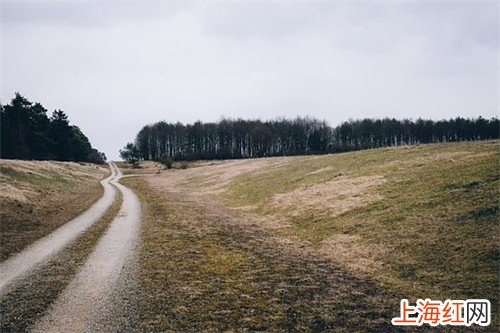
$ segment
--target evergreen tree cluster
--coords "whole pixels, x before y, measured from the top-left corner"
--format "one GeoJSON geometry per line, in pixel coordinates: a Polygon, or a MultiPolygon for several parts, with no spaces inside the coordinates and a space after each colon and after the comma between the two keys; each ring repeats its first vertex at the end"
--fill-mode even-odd
{"type": "Polygon", "coordinates": [[[171,123],[163,121],[143,127],[136,136],[135,142],[129,143],[120,151],[122,158],[130,161],[145,160],[160,160],[164,158],[171,158],[175,160],[218,159],[230,159],[311,154],[323,154],[373,148],[416,144],[493,139],[499,138],[499,118],[486,119],[482,118],[468,119],[458,117],[454,119],[436,121],[419,119],[415,121],[390,119],[365,119],[345,122],[334,128],[330,127],[326,122],[311,118],[298,118],[294,119],[279,119],[267,121],[235,119],[224,119],[218,122],[203,123],[198,121],[193,124],[171,123]]]}
{"type": "Polygon", "coordinates": [[[47,115],[47,110],[39,103],[32,103],[17,92],[9,104],[0,106],[0,120],[1,142],[0,157],[8,159],[74,161],[79,162],[104,163],[106,159],[105,155],[92,147],[88,139],[82,132],[79,127],[69,124],[68,116],[62,110],[55,110],[50,118],[47,115]]]}

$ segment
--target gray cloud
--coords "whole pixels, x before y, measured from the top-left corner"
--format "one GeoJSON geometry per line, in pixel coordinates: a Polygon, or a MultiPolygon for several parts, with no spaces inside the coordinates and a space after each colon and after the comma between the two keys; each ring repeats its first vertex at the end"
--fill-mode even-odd
{"type": "Polygon", "coordinates": [[[273,118],[277,116],[309,115],[328,120],[333,125],[349,118],[392,116],[442,118],[454,116],[495,116],[498,112],[498,8],[496,3],[249,3],[212,2],[183,4],[179,3],[71,2],[2,2],[2,103],[7,102],[16,90],[50,108],[62,108],[89,136],[93,144],[115,159],[119,148],[129,141],[144,124],[162,119],[173,121],[218,120],[221,116],[273,118]]]}

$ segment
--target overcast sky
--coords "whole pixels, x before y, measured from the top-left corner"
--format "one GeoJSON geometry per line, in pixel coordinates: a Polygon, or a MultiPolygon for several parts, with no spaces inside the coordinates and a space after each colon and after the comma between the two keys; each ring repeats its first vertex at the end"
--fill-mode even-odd
{"type": "Polygon", "coordinates": [[[370,117],[431,118],[494,116],[498,115],[499,65],[498,22],[499,10],[497,2],[353,2],[228,2],[104,2],[91,1],[11,2],[2,0],[1,103],[8,103],[16,91],[52,110],[56,108],[66,111],[73,123],[81,127],[93,145],[113,159],[118,159],[118,151],[143,125],[161,120],[173,122],[216,121],[223,116],[266,119],[284,116],[308,115],[327,120],[333,126],[346,119],[370,117]]]}

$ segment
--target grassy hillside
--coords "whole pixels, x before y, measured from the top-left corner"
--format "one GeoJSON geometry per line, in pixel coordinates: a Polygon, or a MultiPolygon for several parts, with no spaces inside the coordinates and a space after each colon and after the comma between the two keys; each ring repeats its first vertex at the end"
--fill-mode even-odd
{"type": "Polygon", "coordinates": [[[0,164],[0,241],[2,245],[0,249],[0,260],[4,260],[12,254],[22,250],[25,246],[46,235],[90,207],[102,194],[103,189],[99,182],[110,173],[107,167],[99,167],[93,164],[82,164],[66,162],[8,160],[1,159],[0,164]]]}
{"type": "MultiPolygon", "coordinates": [[[[401,297],[445,299],[489,298],[493,306],[493,320],[498,326],[499,218],[499,170],[500,144],[495,142],[455,143],[380,149],[332,155],[196,163],[186,170],[155,172],[123,180],[138,192],[145,205],[141,267],[143,295],[143,323],[150,330],[181,330],[205,327],[216,329],[244,328],[270,330],[304,330],[327,329],[338,331],[390,331],[388,324],[398,310],[401,297]]],[[[492,330],[475,327],[479,332],[492,330]]],[[[443,331],[461,330],[447,327],[443,331]]]]}
{"type": "Polygon", "coordinates": [[[499,191],[499,167],[500,147],[497,141],[476,143],[446,144],[394,149],[381,149],[315,158],[303,158],[258,174],[244,174],[232,181],[223,197],[227,203],[236,206],[251,206],[251,210],[274,219],[285,219],[289,227],[281,230],[282,234],[297,236],[308,241],[326,255],[330,255],[350,268],[368,275],[408,296],[418,297],[465,298],[497,298],[499,263],[499,213],[498,209],[499,191]]]}

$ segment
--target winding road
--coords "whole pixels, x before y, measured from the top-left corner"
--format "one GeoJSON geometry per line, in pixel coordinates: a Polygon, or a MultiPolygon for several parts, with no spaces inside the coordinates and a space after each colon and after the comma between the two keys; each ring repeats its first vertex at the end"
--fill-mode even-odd
{"type": "Polygon", "coordinates": [[[41,264],[45,262],[56,254],[102,217],[106,211],[112,204],[115,199],[116,193],[115,187],[110,184],[121,176],[120,172],[114,163],[110,163],[111,175],[107,178],[101,181],[104,191],[103,196],[85,212],[57,229],[50,234],[40,239],[27,247],[22,251],[1,263],[0,266],[0,296],[11,290],[15,285],[16,280],[28,274],[41,264]]]}
{"type": "Polygon", "coordinates": [[[130,301],[134,296],[127,297],[121,293],[135,289],[135,275],[130,273],[136,270],[137,260],[138,235],[140,218],[140,204],[135,194],[128,188],[118,183],[121,176],[120,170],[115,166],[118,175],[111,181],[123,195],[123,203],[117,216],[112,222],[110,226],[93,251],[80,271],[51,307],[46,315],[35,325],[34,332],[79,332],[106,331],[110,330],[117,331],[131,329],[130,317],[124,314],[130,310],[123,308],[134,305],[117,302],[118,298],[130,301]]]}
{"type": "Polygon", "coordinates": [[[84,263],[68,285],[58,296],[42,317],[37,321],[31,331],[36,332],[84,332],[107,331],[132,331],[135,324],[134,310],[137,288],[137,260],[140,218],[140,203],[133,191],[117,182],[123,175],[113,162],[109,163],[112,175],[100,182],[105,189],[103,196],[85,212],[45,237],[30,245],[26,249],[0,264],[0,297],[20,287],[15,282],[36,273],[37,268],[53,259],[68,245],[103,216],[115,200],[117,189],[122,193],[123,199],[119,212],[84,263]]]}

